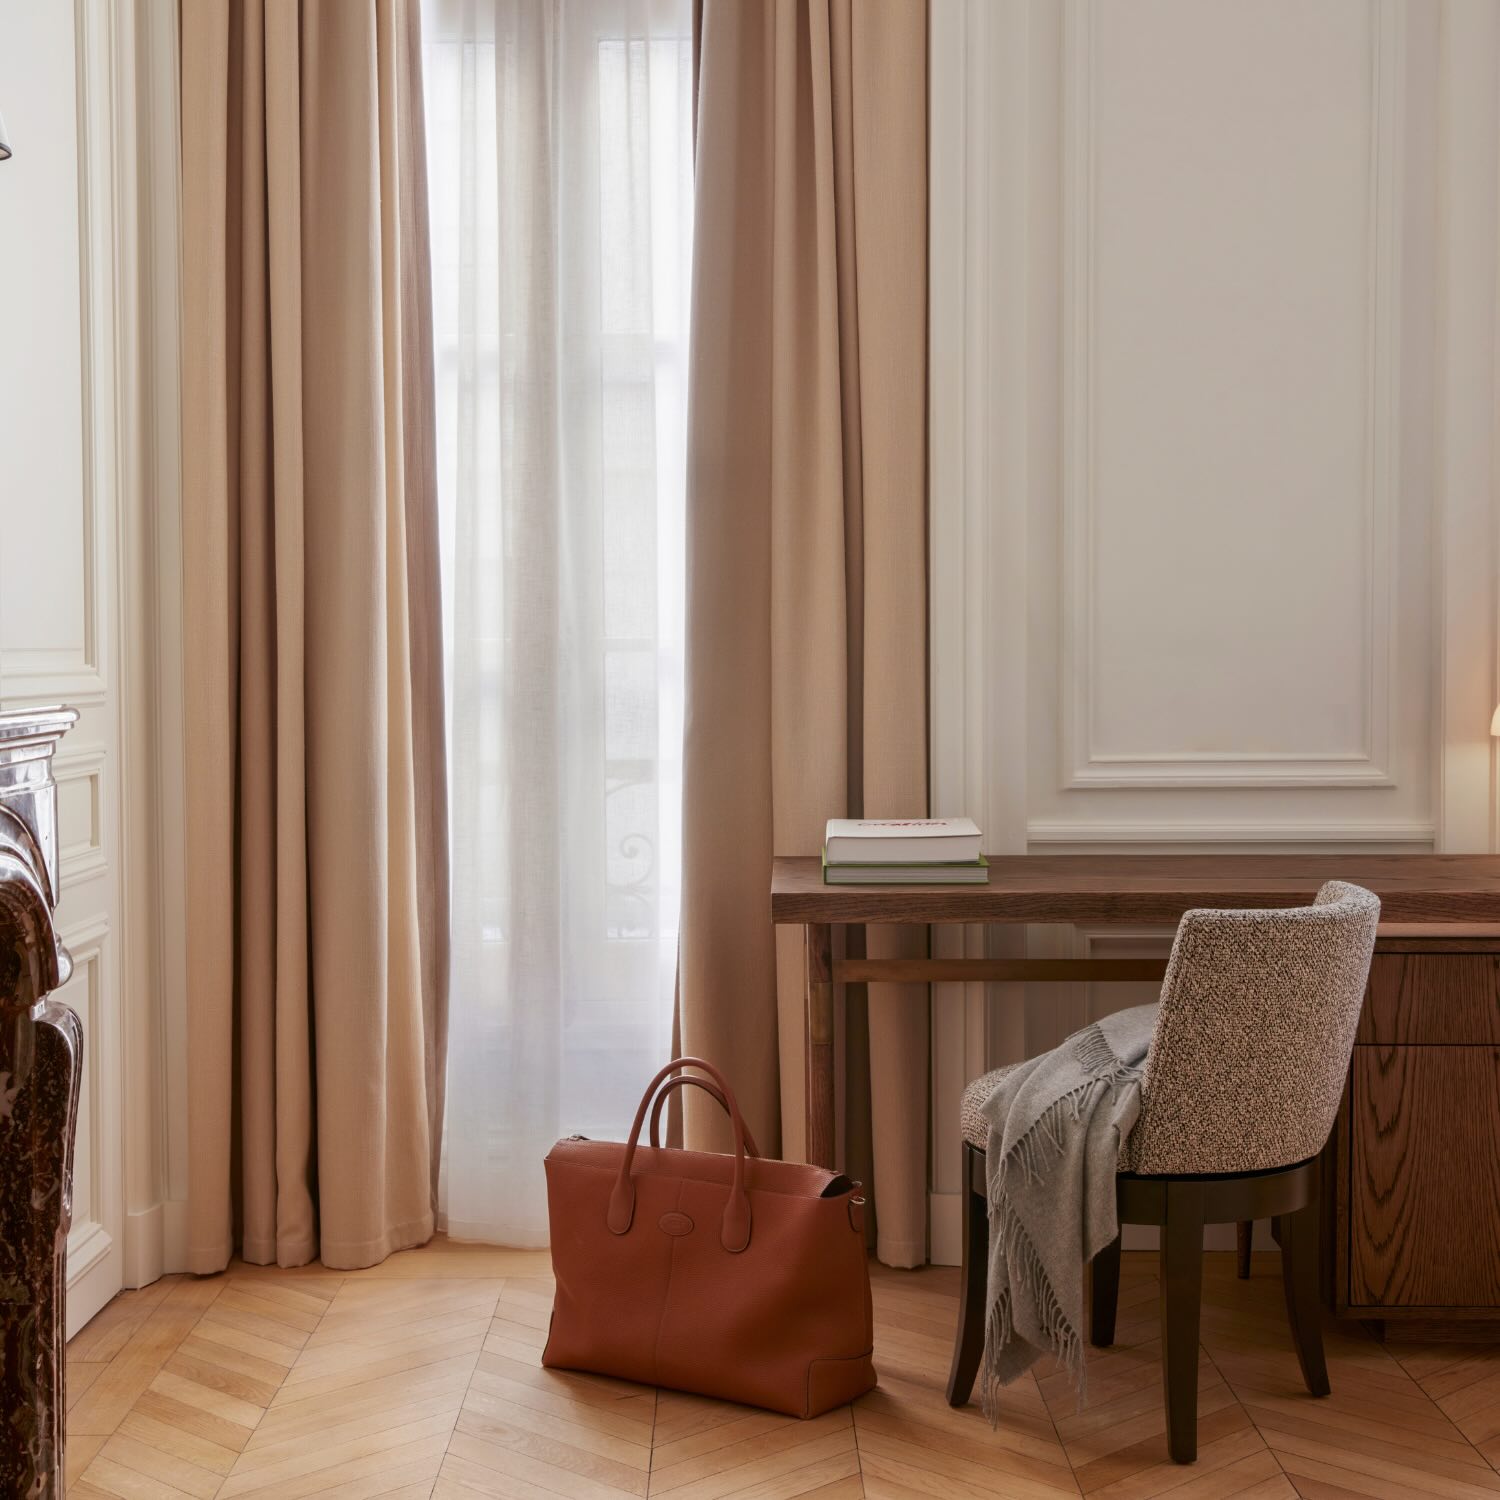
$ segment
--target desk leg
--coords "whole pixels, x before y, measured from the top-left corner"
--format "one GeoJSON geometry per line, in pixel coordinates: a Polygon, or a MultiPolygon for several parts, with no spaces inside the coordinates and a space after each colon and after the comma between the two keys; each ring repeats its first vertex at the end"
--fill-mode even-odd
{"type": "Polygon", "coordinates": [[[831,1168],[835,1166],[835,1127],[834,1012],[832,970],[832,938],[830,925],[809,923],[806,927],[806,1018],[807,1022],[806,1087],[807,1155],[810,1164],[831,1168]]]}

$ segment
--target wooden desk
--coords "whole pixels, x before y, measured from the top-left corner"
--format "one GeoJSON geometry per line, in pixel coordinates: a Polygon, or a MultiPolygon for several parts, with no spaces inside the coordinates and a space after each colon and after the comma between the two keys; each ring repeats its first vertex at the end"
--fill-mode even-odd
{"type": "Polygon", "coordinates": [[[984,886],[827,886],[816,857],[778,857],[774,862],[771,892],[772,922],[806,926],[806,1086],[809,1160],[824,1167],[834,1165],[833,985],[838,982],[1145,980],[1161,977],[1161,963],[1115,960],[1039,961],[832,959],[834,925],[982,923],[1175,924],[1185,910],[1197,907],[1268,907],[1306,904],[1325,880],[1344,879],[1366,886],[1381,897],[1383,930],[1408,923],[1462,937],[1466,930],[1500,926],[1500,856],[1406,855],[1151,855],[991,856],[984,886]]]}

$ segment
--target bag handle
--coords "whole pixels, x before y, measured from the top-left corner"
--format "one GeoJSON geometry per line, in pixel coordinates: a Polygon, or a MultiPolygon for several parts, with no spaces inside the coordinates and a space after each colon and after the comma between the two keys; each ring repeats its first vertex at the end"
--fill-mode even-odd
{"type": "MultiPolygon", "coordinates": [[[[649,1142],[652,1148],[660,1150],[660,1118],[669,1094],[674,1090],[685,1085],[694,1085],[709,1093],[728,1114],[729,1106],[721,1089],[710,1080],[691,1074],[679,1074],[665,1082],[656,1094],[651,1112],[649,1128],[649,1142]]],[[[745,1151],[748,1156],[757,1157],[761,1156],[747,1124],[744,1128],[745,1151]]]]}
{"type": "Polygon", "coordinates": [[[674,1060],[661,1069],[646,1088],[636,1113],[607,1212],[607,1228],[616,1235],[624,1235],[631,1227],[636,1199],[631,1170],[646,1112],[658,1089],[668,1077],[684,1067],[695,1067],[708,1074],[721,1090],[734,1133],[735,1155],[732,1184],[721,1227],[721,1245],[731,1253],[739,1253],[748,1246],[751,1229],[750,1203],[745,1186],[745,1127],[734,1095],[726,1079],[714,1066],[699,1058],[683,1057],[674,1060]]]}

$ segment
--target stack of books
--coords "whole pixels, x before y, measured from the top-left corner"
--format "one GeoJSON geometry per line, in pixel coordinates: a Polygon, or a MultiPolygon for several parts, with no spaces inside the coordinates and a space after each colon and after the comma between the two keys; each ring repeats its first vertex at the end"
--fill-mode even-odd
{"type": "Polygon", "coordinates": [[[969,818],[932,818],[928,819],[831,819],[827,821],[823,854],[824,883],[830,884],[985,884],[988,865],[980,852],[982,835],[977,825],[969,818]]]}

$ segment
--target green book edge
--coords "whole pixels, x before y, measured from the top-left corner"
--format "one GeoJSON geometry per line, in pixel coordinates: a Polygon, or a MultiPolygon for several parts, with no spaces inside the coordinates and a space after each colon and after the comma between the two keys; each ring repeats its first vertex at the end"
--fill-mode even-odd
{"type": "Polygon", "coordinates": [[[908,868],[963,869],[988,868],[987,858],[982,854],[974,861],[935,862],[899,861],[884,861],[864,862],[842,861],[830,865],[825,844],[822,850],[822,867],[825,872],[829,869],[891,869],[908,868]]]}

